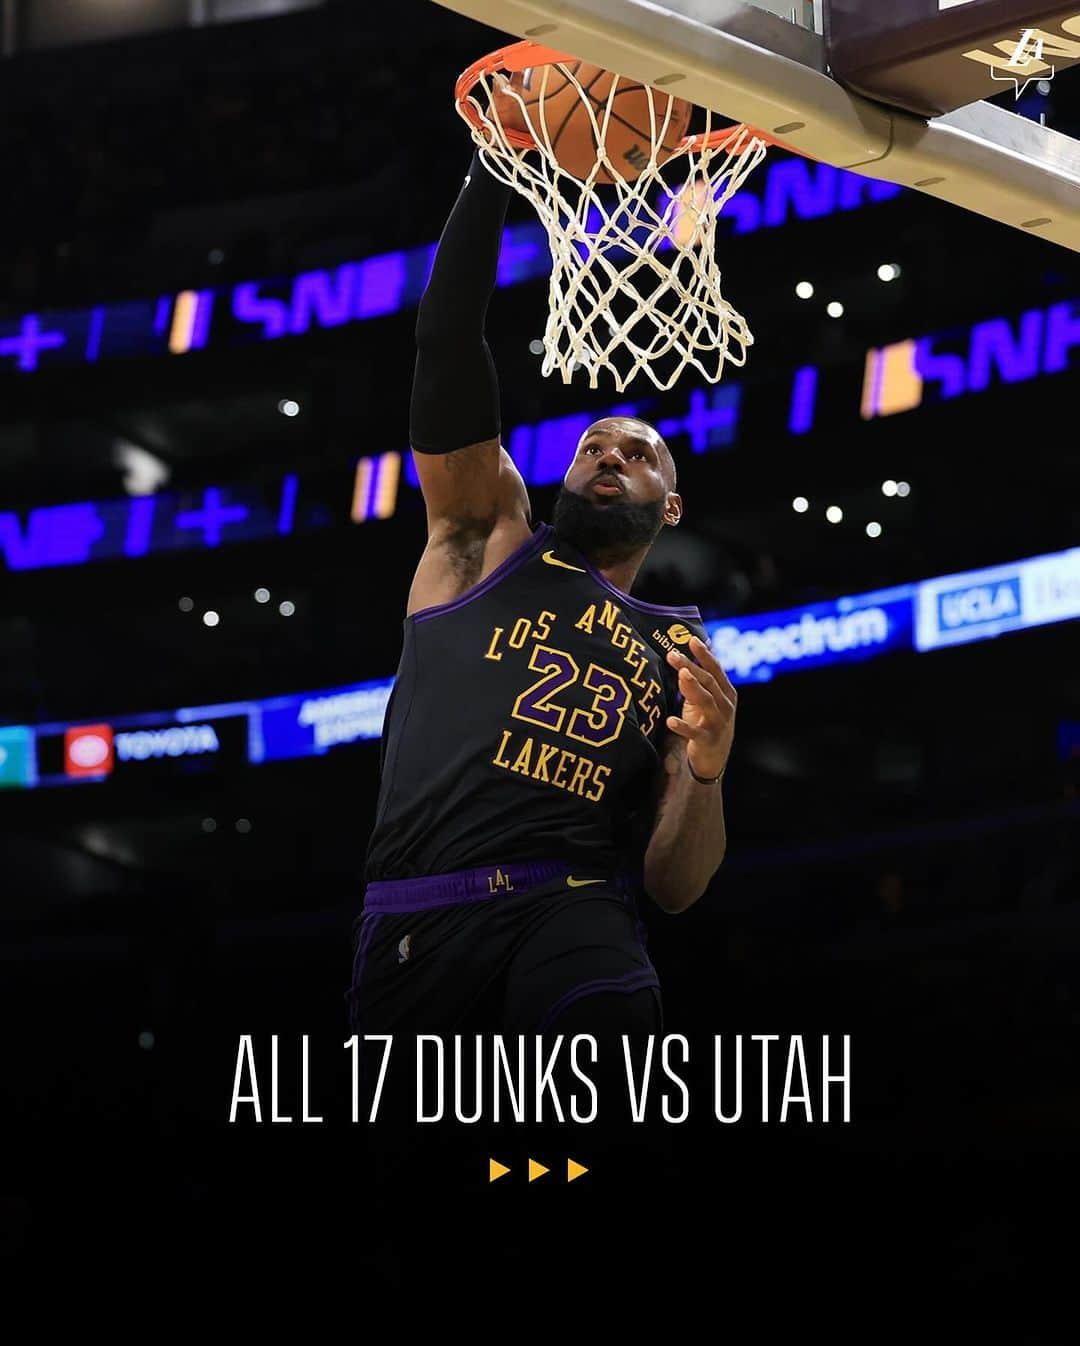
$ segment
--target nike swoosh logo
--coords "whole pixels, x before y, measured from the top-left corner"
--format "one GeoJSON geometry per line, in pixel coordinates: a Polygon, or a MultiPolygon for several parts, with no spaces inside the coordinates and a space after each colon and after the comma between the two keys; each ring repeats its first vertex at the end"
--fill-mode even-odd
{"type": "Polygon", "coordinates": [[[553,550],[549,550],[543,554],[542,558],[546,563],[582,573],[587,573],[584,568],[571,565],[555,558],[553,550]]]}
{"type": "Polygon", "coordinates": [[[604,883],[603,879],[582,880],[573,878],[572,876],[568,876],[566,881],[568,886],[575,887],[585,886],[591,884],[604,883]]]}

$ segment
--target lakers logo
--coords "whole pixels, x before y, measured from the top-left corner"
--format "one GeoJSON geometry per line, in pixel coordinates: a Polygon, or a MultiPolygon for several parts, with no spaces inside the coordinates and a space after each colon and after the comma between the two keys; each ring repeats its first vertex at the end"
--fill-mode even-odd
{"type": "Polygon", "coordinates": [[[671,641],[679,645],[688,644],[692,637],[692,633],[682,624],[676,623],[668,628],[667,634],[671,641]]]}

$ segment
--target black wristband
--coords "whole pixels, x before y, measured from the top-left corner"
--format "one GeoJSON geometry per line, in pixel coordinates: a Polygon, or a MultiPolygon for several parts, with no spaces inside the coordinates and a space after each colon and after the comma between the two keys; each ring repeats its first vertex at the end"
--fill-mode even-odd
{"type": "Polygon", "coordinates": [[[694,780],[701,784],[712,785],[718,783],[723,777],[726,767],[714,778],[704,778],[697,775],[690,763],[688,754],[687,753],[686,761],[688,769],[694,780]]]}

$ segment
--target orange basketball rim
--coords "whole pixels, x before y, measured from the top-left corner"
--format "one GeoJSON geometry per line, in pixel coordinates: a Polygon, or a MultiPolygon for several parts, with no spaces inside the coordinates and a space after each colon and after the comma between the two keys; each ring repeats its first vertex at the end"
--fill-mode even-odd
{"type": "MultiPolygon", "coordinates": [[[[493,75],[501,71],[515,73],[542,66],[577,62],[578,58],[526,39],[497,50],[475,61],[460,75],[455,86],[455,102],[460,113],[477,131],[484,132],[484,118],[470,97],[478,82],[486,75],[493,75]]],[[[755,140],[774,147],[789,149],[785,144],[744,122],[718,131],[683,137],[673,149],[672,154],[726,149],[729,142],[736,142],[745,130],[748,134],[746,148],[755,140]]],[[[541,149],[540,145],[529,132],[503,127],[503,133],[508,144],[520,150],[541,149]]]]}

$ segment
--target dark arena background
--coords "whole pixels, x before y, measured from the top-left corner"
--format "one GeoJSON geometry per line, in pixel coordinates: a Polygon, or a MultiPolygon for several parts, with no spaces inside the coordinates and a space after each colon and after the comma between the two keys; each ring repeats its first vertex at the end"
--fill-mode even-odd
{"type": "MultiPolygon", "coordinates": [[[[457,73],[506,38],[428,2],[3,0],[0,123],[0,815],[5,1163],[0,1248],[21,1267],[134,1284],[181,1274],[191,1289],[223,1270],[333,1282],[389,1303],[438,1283],[450,1246],[472,1260],[453,1312],[478,1293],[586,1290],[675,1310],[708,1302],[717,1331],[744,1319],[778,1341],[778,1299],[842,1328],[874,1341],[905,1306],[935,1302],[996,1323],[985,1341],[1075,1341],[1053,1309],[1075,1268],[1080,952],[1080,473],[1075,410],[1080,371],[1080,266],[1075,253],[913,193],[773,150],[720,220],[725,291],[755,332],[747,366],[712,387],[687,374],[666,394],[642,380],[624,394],[540,377],[550,257],[534,212],[512,200],[488,331],[502,387],[504,439],[546,521],[578,436],[616,407],[658,425],[676,457],[686,518],[659,540],[634,590],[652,603],[697,604],[740,699],[725,788],[728,853],[704,898],[677,919],[646,906],[649,948],[665,990],[665,1030],[701,1041],[801,1034],[816,1081],[822,1035],[851,1042],[851,1121],[793,1115],[761,1121],[758,1082],[748,1072],[744,1121],[720,1124],[703,1069],[688,1121],[613,1173],[585,1127],[541,1154],[508,1127],[496,1151],[462,1142],[430,1185],[403,1183],[416,1243],[392,1246],[365,1187],[364,1127],[348,1124],[344,1001],[378,783],[380,731],[426,519],[407,445],[417,301],[472,150],[450,98],[457,73]],[[240,1035],[251,1034],[265,1094],[277,1034],[282,1122],[228,1119],[240,1035]],[[313,1123],[300,1124],[301,1036],[309,1037],[313,1123]],[[559,1172],[570,1156],[590,1170],[571,1186],[559,1172]],[[523,1177],[530,1156],[552,1169],[533,1184],[523,1177]],[[489,1152],[512,1172],[490,1184],[489,1152]]],[[[1080,136],[1080,73],[1073,69],[1000,105],[1080,136]]]]}

